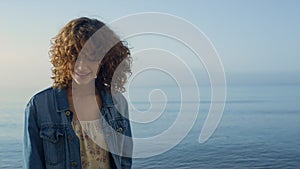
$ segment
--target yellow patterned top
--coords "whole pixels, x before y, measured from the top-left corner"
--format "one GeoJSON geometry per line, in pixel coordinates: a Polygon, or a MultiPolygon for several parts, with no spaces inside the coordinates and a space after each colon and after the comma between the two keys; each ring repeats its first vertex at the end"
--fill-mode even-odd
{"type": "Polygon", "coordinates": [[[83,169],[109,169],[109,154],[107,150],[107,144],[106,144],[104,136],[100,126],[100,119],[96,119],[98,120],[88,121],[83,121],[73,120],[72,123],[73,128],[80,141],[81,160],[82,166],[83,169]]]}

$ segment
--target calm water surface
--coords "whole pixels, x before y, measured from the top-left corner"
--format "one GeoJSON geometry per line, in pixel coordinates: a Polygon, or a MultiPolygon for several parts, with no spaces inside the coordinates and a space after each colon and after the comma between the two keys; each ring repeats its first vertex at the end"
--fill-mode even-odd
{"type": "MultiPolygon", "coordinates": [[[[295,169],[300,168],[300,85],[281,85],[265,86],[261,86],[236,86],[228,87],[228,95],[225,109],[222,120],[214,134],[205,144],[198,144],[198,138],[209,107],[209,95],[204,95],[200,105],[200,112],[194,126],[183,141],[169,151],[153,157],[133,159],[133,168],[203,168],[207,169],[214,168],[228,168],[232,169],[249,168],[275,168],[295,169]]],[[[14,101],[2,99],[0,110],[1,114],[0,125],[0,168],[11,169],[22,168],[22,140],[23,112],[25,101],[14,101]]],[[[146,124],[133,124],[133,131],[135,136],[140,137],[155,135],[167,129],[172,123],[177,116],[179,109],[179,102],[171,101],[167,106],[163,116],[154,123],[146,124]]],[[[149,102],[140,101],[138,102],[133,102],[136,107],[141,109],[149,107],[149,102]]],[[[147,147],[145,151],[151,151],[151,147],[147,147]]],[[[188,104],[200,104],[196,102],[185,103],[188,104]]]]}

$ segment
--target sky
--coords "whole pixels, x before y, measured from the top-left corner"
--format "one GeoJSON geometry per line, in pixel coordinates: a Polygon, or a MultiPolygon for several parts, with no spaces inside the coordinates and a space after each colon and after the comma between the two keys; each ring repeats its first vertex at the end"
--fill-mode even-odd
{"type": "MultiPolygon", "coordinates": [[[[244,78],[247,82],[248,76],[254,74],[261,75],[260,80],[271,79],[295,82],[300,75],[300,0],[288,0],[284,1],[276,0],[236,0],[188,1],[160,0],[142,1],[138,0],[124,1],[75,1],[71,0],[61,1],[56,0],[43,2],[33,1],[11,1],[0,1],[0,18],[1,22],[0,33],[0,57],[2,61],[0,66],[1,88],[18,87],[25,87],[43,88],[51,85],[51,66],[48,53],[50,45],[50,41],[67,22],[75,18],[83,16],[95,17],[107,23],[128,15],[143,12],[157,12],[166,13],[182,18],[191,23],[204,33],[214,46],[218,53],[228,79],[227,82],[233,82],[244,78]]],[[[130,46],[135,50],[152,47],[148,36],[141,36],[132,39],[128,39],[130,46]]],[[[188,66],[193,67],[194,74],[198,76],[197,67],[203,71],[201,63],[195,63],[191,60],[188,66]]],[[[159,47],[172,50],[170,46],[164,44],[156,37],[152,37],[154,46],[160,43],[159,47]]],[[[190,60],[186,56],[181,56],[183,60],[190,60]]],[[[179,52],[174,49],[173,53],[179,52]]]]}

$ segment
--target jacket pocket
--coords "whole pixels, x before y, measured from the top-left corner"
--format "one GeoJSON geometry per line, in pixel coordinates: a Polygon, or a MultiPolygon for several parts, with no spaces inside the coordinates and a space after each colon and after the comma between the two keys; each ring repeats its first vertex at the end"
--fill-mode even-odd
{"type": "Polygon", "coordinates": [[[40,134],[40,136],[43,140],[44,153],[46,162],[49,165],[54,165],[63,162],[65,159],[65,155],[64,134],[64,130],[61,128],[54,128],[49,127],[41,129],[40,134]]]}

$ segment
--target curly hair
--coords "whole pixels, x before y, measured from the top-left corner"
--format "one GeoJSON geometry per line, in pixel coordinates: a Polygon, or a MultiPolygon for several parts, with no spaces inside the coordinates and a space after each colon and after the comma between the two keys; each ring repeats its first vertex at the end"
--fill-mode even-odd
{"type": "Polygon", "coordinates": [[[96,81],[97,87],[102,88],[105,86],[117,91],[124,92],[125,88],[124,86],[127,81],[127,77],[132,74],[131,69],[131,58],[129,49],[125,41],[121,41],[117,35],[102,22],[96,19],[91,19],[86,17],[82,17],[69,21],[60,31],[57,36],[52,39],[50,51],[50,59],[53,66],[52,71],[52,78],[54,81],[52,86],[55,88],[60,88],[69,87],[72,81],[71,71],[73,71],[74,65],[81,51],[88,42],[92,42],[97,51],[97,56],[102,57],[99,66],[99,70],[96,81]],[[101,29],[106,30],[103,32],[97,30],[101,29]]]}

